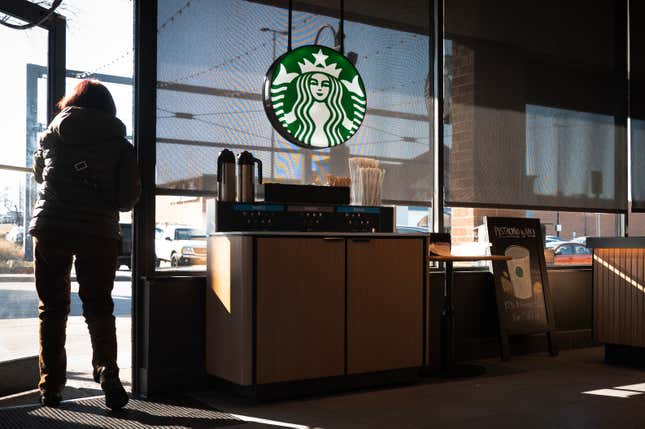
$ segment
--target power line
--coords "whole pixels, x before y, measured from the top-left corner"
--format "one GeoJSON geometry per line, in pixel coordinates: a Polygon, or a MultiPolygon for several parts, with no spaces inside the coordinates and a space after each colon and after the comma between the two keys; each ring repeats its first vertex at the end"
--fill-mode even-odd
{"type": "Polygon", "coordinates": [[[418,99],[416,100],[393,104],[387,104],[386,107],[390,109],[397,107],[398,108],[405,106],[417,104],[425,104],[425,98],[418,97],[418,99]]]}
{"type": "Polygon", "coordinates": [[[197,118],[193,118],[193,120],[204,123],[232,131],[238,132],[244,134],[254,137],[259,138],[263,140],[270,141],[270,138],[257,134],[246,131],[233,127],[232,127],[214,122],[201,119],[197,118]]]}
{"type": "Polygon", "coordinates": [[[159,116],[156,118],[175,118],[192,119],[193,117],[206,116],[228,115],[233,114],[256,113],[266,111],[263,109],[248,109],[233,111],[224,111],[205,113],[195,113],[175,112],[164,109],[158,107],[157,109],[162,111],[166,113],[170,113],[170,116],[159,116]]]}
{"type": "Polygon", "coordinates": [[[192,0],[189,0],[180,8],[158,27],[157,32],[159,33],[165,29],[170,23],[174,21],[177,16],[182,14],[188,7],[190,7],[192,0]]]}
{"type": "Polygon", "coordinates": [[[249,55],[261,48],[268,46],[269,42],[268,41],[259,45],[254,48],[244,52],[221,63],[213,65],[205,69],[191,73],[182,77],[176,79],[172,81],[160,84],[158,88],[163,88],[167,86],[171,83],[177,83],[199,76],[209,73],[218,69],[224,66],[232,63],[241,59],[241,58],[249,55]]]}
{"type": "Polygon", "coordinates": [[[258,138],[269,141],[271,140],[268,137],[242,130],[237,128],[198,118],[195,117],[190,114],[179,112],[173,112],[162,108],[158,108],[158,110],[173,114],[177,117],[183,119],[193,120],[225,129],[258,138]]]}
{"type": "MultiPolygon", "coordinates": [[[[177,83],[199,76],[209,73],[222,67],[233,63],[245,57],[246,57],[260,49],[268,46],[270,42],[267,41],[251,49],[229,59],[221,63],[213,65],[205,69],[172,80],[168,83],[177,83]]],[[[306,17],[296,25],[301,25],[318,16],[313,15],[309,17],[306,17]]],[[[159,89],[169,85],[167,84],[160,84],[159,89]]],[[[179,14],[181,12],[177,11],[174,16],[179,14]]],[[[186,9],[186,5],[181,9],[186,9]]],[[[161,26],[165,28],[165,23],[161,26]]]]}
{"type": "Polygon", "coordinates": [[[420,137],[404,136],[394,133],[372,126],[365,124],[364,126],[369,129],[380,132],[384,133],[384,134],[388,135],[402,139],[406,141],[417,140],[423,139],[428,137],[420,137]]]}
{"type": "Polygon", "coordinates": [[[95,74],[99,71],[108,67],[124,59],[133,53],[132,48],[118,56],[112,60],[96,68],[90,72],[85,72],[77,74],[76,78],[80,79],[84,79],[91,76],[95,74]]]}
{"type": "MultiPolygon", "coordinates": [[[[89,77],[93,75],[97,72],[114,64],[124,59],[133,53],[133,49],[131,49],[118,56],[112,60],[96,68],[90,72],[85,72],[76,76],[77,78],[82,79],[89,77]]],[[[159,33],[165,29],[177,16],[182,14],[191,4],[193,0],[189,0],[172,15],[158,28],[157,32],[159,33]]]]}

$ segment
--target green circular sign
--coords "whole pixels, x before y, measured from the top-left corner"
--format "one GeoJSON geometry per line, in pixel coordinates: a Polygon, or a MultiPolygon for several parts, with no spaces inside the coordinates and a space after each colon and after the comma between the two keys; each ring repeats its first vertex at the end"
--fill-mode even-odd
{"type": "Polygon", "coordinates": [[[263,89],[263,99],[265,110],[273,126],[282,137],[299,146],[315,149],[331,147],[344,143],[352,137],[361,125],[366,111],[366,95],[363,82],[358,72],[348,59],[331,48],[315,45],[310,45],[297,48],[283,55],[273,63],[266,74],[263,89]]]}

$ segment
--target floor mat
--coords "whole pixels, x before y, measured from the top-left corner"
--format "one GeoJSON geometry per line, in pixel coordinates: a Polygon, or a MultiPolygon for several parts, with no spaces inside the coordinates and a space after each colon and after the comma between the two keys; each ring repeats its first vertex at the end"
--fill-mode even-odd
{"type": "Polygon", "coordinates": [[[148,400],[130,399],[129,403],[121,410],[114,412],[106,408],[103,396],[64,402],[58,408],[42,407],[37,405],[0,409],[0,429],[94,429],[98,428],[115,429],[176,429],[197,428],[206,429],[243,424],[243,421],[229,414],[220,412],[192,398],[185,398],[169,400],[148,400]]]}

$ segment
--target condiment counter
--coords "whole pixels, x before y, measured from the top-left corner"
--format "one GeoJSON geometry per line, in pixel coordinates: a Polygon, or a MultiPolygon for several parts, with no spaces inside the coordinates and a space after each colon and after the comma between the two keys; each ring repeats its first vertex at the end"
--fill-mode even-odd
{"type": "Polygon", "coordinates": [[[298,384],[307,386],[327,384],[325,390],[370,376],[375,383],[399,381],[407,375],[415,377],[426,361],[427,348],[426,295],[428,234],[357,233],[233,232],[212,234],[208,239],[208,285],[206,291],[206,366],[208,374],[239,387],[251,388],[255,395],[261,390],[298,384]]]}

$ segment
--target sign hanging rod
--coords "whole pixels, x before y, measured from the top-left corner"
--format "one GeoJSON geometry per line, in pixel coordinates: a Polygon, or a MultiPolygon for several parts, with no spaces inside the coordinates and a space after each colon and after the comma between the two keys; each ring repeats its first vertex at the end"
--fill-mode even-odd
{"type": "Polygon", "coordinates": [[[292,0],[289,0],[288,13],[288,51],[292,51],[292,22],[293,4],[292,0]]]}
{"type": "MultiPolygon", "coordinates": [[[[340,0],[340,12],[339,29],[338,36],[340,40],[340,51],[341,55],[344,55],[344,0],[340,0]]],[[[293,0],[289,0],[288,9],[288,51],[292,51],[292,26],[293,4],[293,0]]]]}

